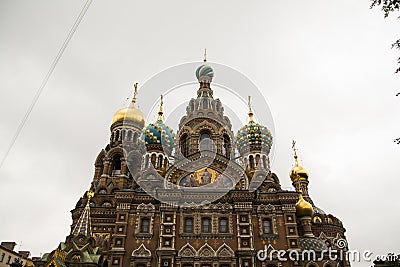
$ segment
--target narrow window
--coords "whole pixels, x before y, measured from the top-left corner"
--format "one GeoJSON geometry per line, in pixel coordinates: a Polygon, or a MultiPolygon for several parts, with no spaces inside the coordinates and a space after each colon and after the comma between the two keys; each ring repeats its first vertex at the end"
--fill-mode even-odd
{"type": "Polygon", "coordinates": [[[145,218],[143,220],[142,218],[141,225],[141,232],[144,233],[148,233],[149,231],[149,219],[145,218]]]}
{"type": "Polygon", "coordinates": [[[162,168],[163,161],[163,157],[164,156],[160,155],[158,157],[158,167],[157,165],[158,168],[162,168]]]}
{"type": "Polygon", "coordinates": [[[202,221],[202,232],[206,233],[210,233],[211,232],[210,225],[210,219],[208,218],[203,218],[202,221]]]}
{"type": "Polygon", "coordinates": [[[228,220],[226,218],[222,218],[220,219],[219,228],[219,232],[222,233],[227,233],[228,231],[228,220]]]}
{"type": "Polygon", "coordinates": [[[251,169],[254,169],[254,159],[253,155],[250,155],[249,158],[249,164],[251,169]]]}
{"type": "Polygon", "coordinates": [[[186,233],[190,233],[193,232],[193,219],[191,218],[186,218],[185,221],[185,227],[184,229],[186,233]]]}
{"type": "Polygon", "coordinates": [[[264,234],[268,234],[272,233],[271,224],[271,220],[269,219],[264,219],[263,222],[263,230],[264,234]]]}
{"type": "Polygon", "coordinates": [[[151,156],[151,162],[154,168],[155,166],[156,168],[156,154],[153,153],[151,156]]]}
{"type": "Polygon", "coordinates": [[[205,132],[202,132],[200,138],[200,151],[207,150],[211,150],[211,138],[209,133],[205,132]]]}
{"type": "Polygon", "coordinates": [[[225,135],[223,137],[223,154],[228,158],[230,158],[230,152],[231,148],[230,147],[230,140],[229,136],[225,135]]]}
{"type": "Polygon", "coordinates": [[[121,166],[121,155],[117,154],[115,155],[114,155],[112,163],[112,175],[118,175],[120,174],[121,166]]]}
{"type": "Polygon", "coordinates": [[[181,137],[181,141],[180,145],[181,149],[181,154],[182,152],[183,156],[187,157],[189,153],[189,148],[188,141],[189,139],[187,134],[185,134],[181,137]]]}

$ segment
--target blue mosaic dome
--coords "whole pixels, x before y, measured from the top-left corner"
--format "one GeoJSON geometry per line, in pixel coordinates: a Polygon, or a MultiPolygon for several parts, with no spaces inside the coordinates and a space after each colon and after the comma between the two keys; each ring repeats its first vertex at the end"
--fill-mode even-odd
{"type": "Polygon", "coordinates": [[[172,151],[174,139],[174,135],[173,130],[166,125],[164,123],[162,120],[157,120],[156,122],[151,124],[147,125],[142,136],[142,138],[145,142],[145,144],[161,144],[161,145],[166,147],[171,151],[172,151]]]}
{"type": "Polygon", "coordinates": [[[273,143],[273,138],[271,133],[268,128],[257,123],[253,121],[251,121],[239,130],[236,137],[236,141],[239,152],[243,152],[246,150],[252,151],[253,150],[261,150],[266,153],[269,153],[273,143]]]}
{"type": "Polygon", "coordinates": [[[196,76],[199,82],[206,82],[210,83],[211,82],[214,75],[214,71],[213,70],[210,66],[206,65],[202,64],[204,65],[199,66],[196,71],[196,76]]]}

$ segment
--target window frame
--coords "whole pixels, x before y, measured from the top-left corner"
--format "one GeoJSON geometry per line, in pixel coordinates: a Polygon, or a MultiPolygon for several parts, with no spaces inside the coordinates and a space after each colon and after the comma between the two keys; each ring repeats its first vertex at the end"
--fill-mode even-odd
{"type": "Polygon", "coordinates": [[[187,233],[193,233],[193,229],[194,229],[193,225],[194,221],[192,217],[185,217],[184,220],[184,232],[187,233]],[[190,225],[188,223],[190,220],[190,225]],[[190,230],[189,228],[190,227],[190,230]]]}
{"type": "Polygon", "coordinates": [[[263,218],[262,223],[262,229],[264,234],[273,234],[272,221],[270,218],[263,218]],[[265,224],[268,223],[267,225],[265,224]]]}
{"type": "Polygon", "coordinates": [[[142,218],[140,222],[140,233],[150,233],[150,219],[146,217],[144,218],[142,218]],[[146,226],[144,223],[145,221],[147,224],[146,226]],[[147,230],[143,228],[146,227],[147,227],[147,230]],[[145,230],[147,231],[144,231],[145,230]]]}
{"type": "Polygon", "coordinates": [[[229,225],[228,219],[224,217],[223,217],[219,219],[219,232],[222,233],[227,233],[229,232],[229,228],[228,223],[229,225]],[[224,225],[222,225],[223,220],[226,224],[224,225]],[[222,227],[225,227],[225,229],[223,232],[222,227]]]}
{"type": "Polygon", "coordinates": [[[211,233],[211,218],[207,217],[203,217],[202,220],[201,229],[203,234],[204,233],[211,233]],[[206,226],[205,222],[208,222],[206,226]]]}

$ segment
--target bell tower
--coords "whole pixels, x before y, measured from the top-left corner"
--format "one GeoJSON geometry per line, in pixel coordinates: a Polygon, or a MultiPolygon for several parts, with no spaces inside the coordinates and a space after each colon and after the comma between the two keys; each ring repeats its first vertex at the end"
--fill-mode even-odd
{"type": "Polygon", "coordinates": [[[176,155],[179,158],[187,158],[197,153],[205,151],[210,151],[225,157],[230,158],[234,156],[234,152],[233,141],[234,137],[230,120],[224,114],[224,109],[219,99],[214,99],[211,84],[214,74],[213,68],[207,64],[206,57],[203,64],[196,69],[196,77],[200,86],[197,92],[197,98],[192,98],[189,103],[186,109],[186,115],[183,116],[179,124],[179,130],[177,134],[176,155]]]}

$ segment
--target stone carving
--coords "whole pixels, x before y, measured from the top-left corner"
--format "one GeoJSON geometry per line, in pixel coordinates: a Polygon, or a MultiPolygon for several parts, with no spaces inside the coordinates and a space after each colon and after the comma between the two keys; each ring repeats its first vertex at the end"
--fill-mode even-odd
{"type": "Polygon", "coordinates": [[[132,256],[135,257],[142,258],[146,257],[147,258],[151,258],[151,251],[145,247],[146,246],[142,243],[139,247],[132,252],[132,256]]]}

